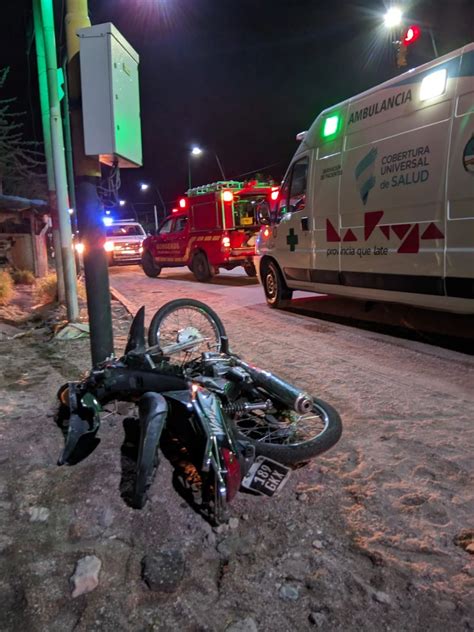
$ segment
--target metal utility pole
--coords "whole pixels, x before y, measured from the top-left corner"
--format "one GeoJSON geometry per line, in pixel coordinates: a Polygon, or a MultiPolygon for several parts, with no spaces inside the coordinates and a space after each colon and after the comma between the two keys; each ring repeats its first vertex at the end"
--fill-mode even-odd
{"type": "Polygon", "coordinates": [[[44,38],[39,0],[33,0],[33,11],[35,38],[35,43],[38,72],[39,90],[43,137],[47,170],[48,198],[52,224],[53,245],[54,249],[58,292],[58,299],[60,303],[65,303],[65,290],[58,217],[58,213],[51,138],[50,120],[50,111],[46,65],[44,38]]]}
{"type": "Polygon", "coordinates": [[[100,180],[100,164],[97,157],[85,156],[81,101],[81,89],[79,59],[79,40],[76,30],[91,26],[88,14],[88,0],[67,0],[65,23],[68,63],[68,83],[76,192],[76,197],[78,224],[84,246],[84,268],[90,331],[92,363],[95,365],[113,355],[113,339],[108,264],[104,247],[105,231],[102,219],[102,207],[96,191],[100,180]]]}
{"type": "Polygon", "coordinates": [[[50,123],[54,172],[56,187],[62,262],[63,266],[66,302],[68,321],[73,322],[78,321],[79,315],[75,262],[73,254],[71,224],[70,224],[66,169],[65,162],[63,132],[58,90],[57,61],[54,21],[54,16],[52,0],[40,0],[40,4],[48,85],[50,113],[50,123]]]}

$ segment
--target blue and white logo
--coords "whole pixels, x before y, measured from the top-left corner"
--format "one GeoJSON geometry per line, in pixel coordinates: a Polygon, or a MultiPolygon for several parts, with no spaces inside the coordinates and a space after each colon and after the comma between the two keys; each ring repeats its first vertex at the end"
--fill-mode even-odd
{"type": "Polygon", "coordinates": [[[474,174],[474,133],[471,138],[466,145],[463,154],[463,161],[464,169],[468,172],[474,174]]]}
{"type": "Polygon", "coordinates": [[[378,152],[377,148],[373,147],[357,165],[355,171],[355,176],[357,184],[358,185],[361,198],[364,205],[366,204],[370,190],[374,187],[376,182],[375,175],[375,163],[378,152]]]}

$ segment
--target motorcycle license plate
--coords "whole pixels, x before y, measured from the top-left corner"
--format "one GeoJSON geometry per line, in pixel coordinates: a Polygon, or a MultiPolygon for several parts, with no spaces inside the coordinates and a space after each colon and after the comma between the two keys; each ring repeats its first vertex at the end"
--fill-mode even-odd
{"type": "Polygon", "coordinates": [[[281,490],[289,478],[291,469],[267,457],[260,456],[256,458],[249,471],[240,484],[245,488],[262,495],[271,496],[275,495],[281,490]]]}

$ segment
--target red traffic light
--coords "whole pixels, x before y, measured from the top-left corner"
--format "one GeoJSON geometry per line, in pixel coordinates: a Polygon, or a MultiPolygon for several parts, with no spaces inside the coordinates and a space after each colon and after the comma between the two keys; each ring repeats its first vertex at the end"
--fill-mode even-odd
{"type": "Polygon", "coordinates": [[[418,40],[421,35],[421,29],[416,25],[410,25],[407,29],[404,35],[402,42],[406,47],[418,40]]]}

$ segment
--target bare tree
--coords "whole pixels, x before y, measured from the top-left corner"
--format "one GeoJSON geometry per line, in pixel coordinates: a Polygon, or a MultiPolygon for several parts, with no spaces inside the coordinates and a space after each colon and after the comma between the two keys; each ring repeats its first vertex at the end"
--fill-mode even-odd
{"type": "MultiPolygon", "coordinates": [[[[23,121],[24,113],[12,111],[12,106],[16,100],[15,98],[0,99],[0,194],[18,195],[32,199],[46,199],[47,190],[46,185],[46,166],[44,154],[40,149],[41,144],[23,139],[23,121]]],[[[0,89],[4,87],[9,71],[9,67],[0,69],[0,89]]]]}

